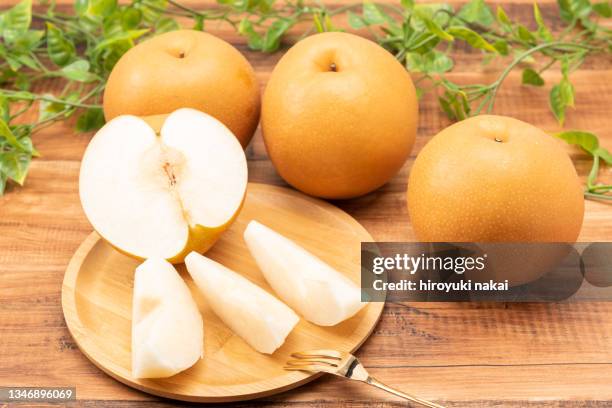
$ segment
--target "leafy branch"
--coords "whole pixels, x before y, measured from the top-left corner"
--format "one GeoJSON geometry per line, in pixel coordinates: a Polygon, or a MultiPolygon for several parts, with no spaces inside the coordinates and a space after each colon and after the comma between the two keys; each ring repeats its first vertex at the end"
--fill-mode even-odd
{"type": "MultiPolygon", "coordinates": [[[[185,5],[177,0],[135,0],[123,5],[114,0],[76,0],[72,14],[59,12],[53,0],[41,2],[43,12],[33,13],[31,0],[23,0],[0,15],[0,195],[4,190],[9,179],[21,185],[25,180],[31,159],[39,154],[32,145],[32,133],[57,121],[76,117],[76,131],[91,131],[103,125],[104,120],[100,102],[106,79],[118,59],[139,41],[180,27],[179,22],[201,31],[213,23],[229,25],[246,38],[250,49],[272,53],[280,47],[282,39],[300,30],[301,37],[316,32],[342,30],[333,23],[338,18],[345,18],[352,29],[364,31],[395,56],[415,77],[419,95],[431,92],[437,96],[441,108],[453,121],[493,110],[499,89],[512,71],[522,68],[522,84],[538,87],[545,85],[542,73],[556,66],[560,68],[561,80],[552,86],[549,95],[550,110],[562,126],[568,109],[574,106],[575,95],[570,76],[588,57],[612,52],[612,32],[601,20],[612,18],[612,6],[605,0],[593,3],[589,0],[558,0],[559,16],[563,26],[556,35],[546,24],[536,3],[533,9],[534,31],[519,22],[511,20],[501,6],[494,13],[483,0],[471,0],[456,11],[450,4],[417,4],[412,0],[402,0],[396,5],[369,2],[330,8],[319,2],[307,3],[300,0],[218,0],[215,6],[199,10],[185,5]],[[483,64],[498,59],[509,62],[494,82],[466,84],[454,82],[447,75],[454,67],[453,51],[459,43],[481,54],[483,64]],[[54,94],[36,92],[36,84],[50,78],[60,78],[65,82],[62,90],[54,94]],[[38,111],[37,119],[28,121],[33,109],[38,111]]],[[[587,132],[572,131],[558,135],[566,142],[578,145],[593,156],[593,168],[587,182],[586,197],[612,199],[612,189],[595,182],[601,162],[611,164],[609,153],[601,148],[591,149],[596,136],[587,132]]]]}

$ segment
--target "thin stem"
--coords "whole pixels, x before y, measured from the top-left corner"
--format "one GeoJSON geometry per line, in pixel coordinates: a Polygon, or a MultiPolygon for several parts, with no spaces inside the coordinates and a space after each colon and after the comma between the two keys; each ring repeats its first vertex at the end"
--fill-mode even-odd
{"type": "Polygon", "coordinates": [[[413,50],[417,49],[431,41],[436,38],[434,35],[432,35],[425,38],[425,39],[418,43],[410,46],[409,50],[413,50]]]}
{"type": "Polygon", "coordinates": [[[199,11],[189,7],[181,4],[174,0],[167,0],[167,2],[175,7],[192,14],[192,15],[196,15],[205,18],[207,17],[207,15],[199,11]]]}
{"type": "MultiPolygon", "coordinates": [[[[60,111],[49,117],[44,120],[38,122],[33,125],[33,130],[39,130],[44,127],[53,122],[57,121],[62,116],[66,115],[70,110],[74,109],[75,105],[69,106],[71,107],[66,107],[60,111]]],[[[86,101],[94,95],[98,95],[100,91],[104,88],[104,84],[99,84],[91,90],[84,96],[80,99],[78,103],[82,103],[86,101]]]]}
{"type": "Polygon", "coordinates": [[[592,190],[593,187],[598,175],[599,171],[599,166],[600,162],[599,155],[595,154],[593,157],[593,163],[587,179],[587,186],[588,190],[592,190]]]}
{"type": "Polygon", "coordinates": [[[548,69],[557,62],[557,59],[553,58],[551,58],[549,62],[538,70],[538,73],[541,74],[548,69]]]}
{"type": "Polygon", "coordinates": [[[101,108],[101,105],[85,104],[87,103],[69,101],[65,99],[61,99],[46,95],[34,94],[8,90],[2,90],[2,93],[12,99],[32,101],[38,100],[42,100],[53,103],[56,103],[69,106],[83,108],[101,108]]]}
{"type": "Polygon", "coordinates": [[[489,86],[491,90],[491,96],[487,112],[490,113],[493,109],[496,95],[502,83],[513,69],[526,58],[535,53],[541,50],[558,47],[567,47],[581,49],[587,49],[592,48],[587,45],[582,44],[558,42],[551,42],[538,45],[524,52],[514,59],[499,76],[498,79],[489,86]]]}
{"type": "Polygon", "coordinates": [[[612,201],[612,195],[607,195],[599,193],[593,193],[586,191],[584,192],[584,196],[589,198],[601,200],[612,201]]]}
{"type": "Polygon", "coordinates": [[[72,29],[82,34],[87,36],[90,40],[97,41],[96,37],[87,30],[83,29],[77,25],[65,20],[56,18],[45,14],[36,13],[32,13],[32,16],[39,19],[52,22],[72,29]]]}
{"type": "Polygon", "coordinates": [[[329,16],[331,17],[345,12],[356,8],[361,7],[361,5],[359,4],[350,4],[352,5],[347,5],[336,8],[332,10],[328,11],[329,16]]]}

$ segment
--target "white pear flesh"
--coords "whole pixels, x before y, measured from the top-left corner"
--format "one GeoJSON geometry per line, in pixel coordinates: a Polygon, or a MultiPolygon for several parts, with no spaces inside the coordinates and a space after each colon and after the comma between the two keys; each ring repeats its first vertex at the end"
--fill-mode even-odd
{"type": "Polygon", "coordinates": [[[162,258],[151,258],[136,268],[134,283],[132,321],[132,375],[136,378],[163,378],[172,376],[194,365],[203,355],[204,333],[202,316],[187,286],[172,265],[162,258]]]}
{"type": "Polygon", "coordinates": [[[143,119],[133,116],[120,116],[107,123],[93,138],[87,148],[81,165],[79,186],[81,202],[85,213],[94,228],[103,238],[122,251],[141,259],[160,257],[179,263],[190,250],[205,251],[231,222],[241,207],[245,195],[248,177],[246,160],[242,147],[235,137],[221,122],[200,111],[184,108],[167,115],[158,135],[143,119]]]}
{"type": "Polygon", "coordinates": [[[188,271],[213,311],[221,320],[227,326],[254,349],[262,353],[271,354],[282,345],[299,320],[298,315],[286,305],[265,290],[239,274],[212,260],[197,253],[193,252],[186,257],[185,262],[188,271]]]}
{"type": "Polygon", "coordinates": [[[312,323],[323,326],[333,326],[351,317],[368,303],[361,301],[361,289],[348,278],[314,255],[291,240],[258,222],[253,220],[248,225],[244,233],[244,238],[249,249],[267,281],[281,300],[312,323]]]}

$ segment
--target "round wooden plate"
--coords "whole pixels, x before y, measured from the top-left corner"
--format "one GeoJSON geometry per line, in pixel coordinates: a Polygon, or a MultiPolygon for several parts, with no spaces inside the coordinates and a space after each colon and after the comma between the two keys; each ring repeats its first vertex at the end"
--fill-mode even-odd
{"type": "MultiPolygon", "coordinates": [[[[163,379],[136,379],[131,376],[131,310],[134,268],[140,263],[116,251],[93,232],[79,247],[69,264],[64,278],[62,290],[62,305],[68,328],[82,352],[97,366],[112,377],[130,386],[155,395],[186,401],[207,402],[236,401],[262,397],[294,388],[316,378],[315,374],[285,371],[281,368],[292,352],[304,350],[325,348],[351,352],[356,350],[372,332],[381,314],[384,303],[371,303],[353,317],[333,327],[319,327],[302,319],[288,337],[284,345],[271,355],[261,354],[255,351],[221,322],[212,312],[194,286],[183,265],[177,265],[180,274],[187,281],[204,317],[205,343],[204,358],[189,369],[172,377],[163,379]]],[[[247,277],[273,294],[244,244],[242,234],[249,220],[256,219],[292,239],[348,276],[358,284],[360,277],[360,241],[374,241],[367,231],[353,218],[333,205],[285,188],[250,182],[244,206],[236,222],[206,255],[247,277]]]]}

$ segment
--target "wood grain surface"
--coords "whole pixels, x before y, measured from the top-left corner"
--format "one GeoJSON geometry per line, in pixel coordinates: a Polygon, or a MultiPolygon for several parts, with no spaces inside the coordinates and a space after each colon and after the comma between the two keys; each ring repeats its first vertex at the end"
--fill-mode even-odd
{"type": "MultiPolygon", "coordinates": [[[[526,304],[388,303],[378,327],[357,354],[374,376],[398,388],[453,407],[555,407],[612,406],[612,303],[526,304]]],[[[75,135],[71,123],[56,125],[35,135],[34,141],[43,156],[33,162],[25,188],[11,188],[0,200],[0,386],[76,386],[80,405],[96,407],[159,407],[176,405],[128,388],[102,373],[78,351],[65,325],[60,304],[61,283],[66,265],[77,247],[92,230],[81,209],[77,191],[78,162],[92,134],[75,135]]],[[[399,174],[381,189],[362,198],[334,203],[354,216],[379,241],[413,240],[405,199],[406,179],[414,158],[430,137],[450,122],[441,114],[433,96],[421,100],[419,133],[412,155],[399,174]]],[[[566,128],[586,129],[598,134],[606,147],[612,150],[612,60],[609,56],[591,60],[571,76],[576,88],[576,109],[569,112],[566,128]]],[[[326,376],[293,391],[236,406],[307,407],[405,407],[395,398],[364,385],[326,376]]],[[[513,72],[498,95],[495,112],[528,121],[548,131],[560,130],[548,109],[547,92],[552,81],[559,78],[556,72],[546,73],[546,89],[520,87],[520,72],[513,72]]],[[[581,240],[612,241],[612,205],[588,200],[581,240]]],[[[250,180],[284,186],[267,157],[259,132],[248,149],[250,180]]],[[[467,81],[490,81],[499,71],[499,65],[480,66],[477,54],[459,51],[452,77],[467,81]]],[[[236,45],[252,62],[263,87],[281,53],[266,55],[247,51],[243,40],[224,27],[211,30],[236,45]]],[[[513,16],[531,26],[531,0],[495,0],[513,16]]],[[[577,150],[566,147],[583,178],[590,167],[589,159],[577,150]]],[[[552,22],[556,15],[554,0],[540,1],[544,17],[552,22]]],[[[60,84],[51,80],[40,88],[52,91],[60,84]]],[[[604,168],[601,174],[610,181],[612,169],[604,168]]],[[[1,1],[0,9],[14,1],[1,1]]],[[[190,0],[195,6],[205,3],[190,0]]]]}

